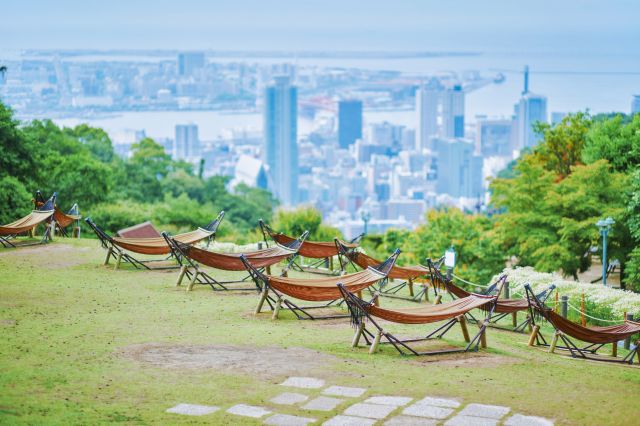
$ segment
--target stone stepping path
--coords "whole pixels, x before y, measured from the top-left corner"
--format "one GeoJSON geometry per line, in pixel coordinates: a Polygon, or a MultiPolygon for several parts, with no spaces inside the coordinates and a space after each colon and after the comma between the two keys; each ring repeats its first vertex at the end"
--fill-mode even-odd
{"type": "Polygon", "coordinates": [[[343,399],[333,398],[331,397],[319,396],[301,407],[306,410],[325,411],[331,411],[334,409],[344,401],[343,399]]]}
{"type": "Polygon", "coordinates": [[[246,417],[259,418],[271,413],[272,412],[262,407],[243,404],[238,404],[225,411],[228,413],[246,417]]]}
{"type": "Polygon", "coordinates": [[[311,423],[316,422],[316,419],[283,414],[275,414],[265,420],[264,424],[270,425],[281,426],[305,426],[311,423]]]}
{"type": "Polygon", "coordinates": [[[184,415],[199,416],[203,415],[210,414],[219,410],[219,407],[211,406],[199,405],[182,403],[175,406],[166,410],[167,413],[180,414],[184,415]]]}
{"type": "MultiPolygon", "coordinates": [[[[322,426],[364,426],[375,425],[398,426],[432,426],[436,425],[457,426],[554,426],[554,421],[545,418],[513,413],[509,407],[474,403],[464,404],[460,400],[427,396],[417,400],[411,397],[391,395],[375,395],[360,399],[367,392],[366,388],[342,386],[326,386],[325,381],[316,377],[288,377],[280,386],[298,388],[298,392],[284,392],[270,399],[271,406],[267,407],[257,406],[240,403],[227,409],[226,413],[239,416],[261,419],[265,425],[286,426],[306,426],[312,424],[319,424],[313,413],[322,417],[323,413],[335,411],[339,406],[348,404],[341,413],[322,422],[322,426]],[[288,406],[288,412],[296,408],[301,411],[300,415],[277,413],[277,406],[288,406]],[[303,393],[303,390],[311,391],[311,394],[303,393]]],[[[207,415],[219,411],[221,407],[183,403],[166,410],[167,413],[195,416],[207,415]]]]}
{"type": "Polygon", "coordinates": [[[307,401],[309,397],[306,395],[298,393],[291,393],[285,392],[271,399],[270,402],[281,405],[294,405],[303,402],[307,401]]]}

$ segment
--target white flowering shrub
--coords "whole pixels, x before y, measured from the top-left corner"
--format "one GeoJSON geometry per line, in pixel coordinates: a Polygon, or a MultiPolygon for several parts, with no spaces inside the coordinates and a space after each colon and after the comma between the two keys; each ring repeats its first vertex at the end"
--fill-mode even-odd
{"type": "MultiPolygon", "coordinates": [[[[570,304],[580,310],[582,293],[585,297],[585,313],[591,316],[608,320],[622,321],[625,312],[633,315],[637,320],[640,315],[640,294],[596,284],[578,282],[567,280],[556,273],[543,273],[535,271],[532,267],[518,267],[514,268],[506,268],[502,273],[507,275],[511,292],[514,296],[525,297],[524,284],[530,284],[535,293],[541,292],[552,284],[556,286],[559,296],[568,296],[570,304]]],[[[548,300],[547,305],[553,307],[555,302],[555,295],[551,295],[548,300]]],[[[570,309],[570,317],[574,319],[579,318],[580,314],[570,309]]],[[[586,318],[593,323],[599,322],[586,318]]]]}

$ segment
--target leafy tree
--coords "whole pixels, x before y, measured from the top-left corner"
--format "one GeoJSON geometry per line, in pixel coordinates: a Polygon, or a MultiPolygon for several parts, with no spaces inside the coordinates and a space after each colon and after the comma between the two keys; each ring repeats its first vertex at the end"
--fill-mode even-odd
{"type": "Polygon", "coordinates": [[[322,241],[331,241],[335,238],[342,238],[342,236],[336,228],[330,227],[322,224],[322,217],[319,211],[312,207],[300,207],[294,210],[289,210],[279,209],[276,213],[272,225],[275,231],[281,232],[291,236],[296,237],[309,230],[309,240],[322,241]]]}
{"type": "Polygon", "coordinates": [[[5,176],[0,178],[0,225],[8,224],[19,218],[27,215],[33,208],[32,198],[27,190],[19,180],[10,176],[5,176]]]}
{"type": "Polygon", "coordinates": [[[633,247],[629,253],[627,259],[626,278],[630,288],[636,291],[640,291],[640,167],[631,174],[629,185],[630,189],[630,195],[626,211],[627,221],[632,238],[633,247]]]}
{"type": "Polygon", "coordinates": [[[629,172],[640,166],[640,114],[636,114],[632,119],[628,119],[627,123],[623,122],[625,118],[621,115],[616,115],[612,119],[595,122],[586,136],[586,143],[582,154],[582,158],[585,163],[589,164],[602,159],[606,159],[616,170],[624,172],[629,172]]]}
{"type": "Polygon", "coordinates": [[[505,267],[506,256],[495,242],[491,230],[493,225],[490,219],[481,215],[468,215],[457,209],[452,208],[440,210],[429,210],[426,215],[426,223],[417,227],[413,232],[409,233],[406,243],[398,242],[406,250],[404,255],[406,263],[424,263],[427,257],[434,259],[439,258],[449,247],[453,245],[457,253],[456,273],[468,280],[480,283],[487,283],[496,272],[501,270],[505,267]]]}
{"type": "Polygon", "coordinates": [[[547,169],[555,171],[562,179],[571,173],[571,167],[579,163],[581,159],[582,150],[585,143],[586,135],[591,124],[591,120],[587,113],[577,112],[579,113],[569,115],[563,118],[562,122],[552,126],[546,123],[536,123],[536,130],[543,135],[544,139],[542,143],[535,149],[535,153],[547,169]]]}
{"type": "Polygon", "coordinates": [[[19,127],[19,122],[13,119],[13,113],[11,109],[0,103],[0,148],[2,152],[0,156],[0,177],[7,176],[12,176],[27,185],[31,185],[33,178],[33,172],[35,168],[35,147],[30,138],[25,138],[19,127]]]}

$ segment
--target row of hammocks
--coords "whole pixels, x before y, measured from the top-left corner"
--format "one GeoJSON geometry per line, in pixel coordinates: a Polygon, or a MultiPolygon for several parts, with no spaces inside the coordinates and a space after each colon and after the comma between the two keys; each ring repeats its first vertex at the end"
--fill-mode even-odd
{"type": "MultiPolygon", "coordinates": [[[[260,223],[264,233],[272,238],[273,245],[264,249],[241,253],[219,253],[197,247],[193,244],[206,238],[212,239],[225,213],[222,213],[205,228],[172,237],[165,233],[160,237],[142,239],[110,237],[87,218],[89,223],[110,253],[118,251],[120,257],[125,256],[123,249],[143,254],[169,254],[180,264],[179,286],[185,277],[190,280],[188,290],[197,284],[206,284],[216,291],[257,289],[260,293],[256,314],[267,304],[277,319],[280,310],[289,310],[299,319],[319,319],[349,317],[356,328],[355,345],[363,338],[374,353],[379,344],[387,343],[392,345],[402,354],[422,355],[477,350],[479,345],[485,345],[486,328],[506,315],[528,310],[529,314],[524,322],[514,326],[514,330],[523,331],[528,324],[534,331],[536,342],[547,344],[533,318],[542,316],[557,329],[555,340],[562,339],[567,345],[555,347],[570,350],[573,356],[585,357],[596,352],[605,343],[615,342],[640,332],[640,324],[628,321],[621,325],[607,328],[581,327],[551,312],[543,305],[554,286],[536,295],[528,293],[528,299],[498,299],[507,277],[502,277],[483,294],[471,293],[455,285],[439,272],[439,262],[428,261],[428,266],[402,267],[395,265],[399,250],[381,262],[357,250],[357,240],[346,243],[336,239],[333,244],[307,241],[307,232],[296,238],[274,232],[266,224],[260,223]],[[362,297],[362,292],[376,287],[382,291],[390,278],[404,280],[407,286],[415,280],[427,276],[432,287],[446,290],[454,299],[450,302],[411,308],[386,309],[378,306],[376,301],[380,291],[367,303],[362,297]],[[302,252],[308,257],[321,258],[338,255],[343,272],[347,263],[360,267],[360,272],[309,279],[287,277],[302,252]],[[411,345],[417,342],[443,337],[455,324],[459,324],[467,344],[465,348],[420,352],[411,345]],[[404,324],[425,324],[444,321],[444,324],[422,339],[400,339],[382,328],[378,320],[404,324]],[[202,269],[202,265],[226,271],[248,271],[249,275],[242,280],[232,281],[219,281],[202,269]],[[334,307],[344,303],[350,314],[314,315],[317,309],[334,307]],[[567,336],[594,343],[584,349],[572,344],[567,336]],[[271,275],[270,267],[286,260],[280,276],[271,275]],[[471,339],[467,327],[468,322],[479,324],[479,331],[471,339]],[[470,312],[478,309],[484,312],[484,319],[477,320],[470,312]],[[297,300],[320,303],[312,306],[304,305],[297,300]]],[[[632,362],[637,348],[620,361],[632,362]]],[[[137,266],[141,261],[131,262],[137,266]]]]}
{"type": "MultiPolygon", "coordinates": [[[[40,191],[37,191],[36,195],[33,201],[34,207],[31,213],[15,221],[5,225],[0,225],[0,244],[4,247],[14,247],[18,246],[15,240],[18,235],[27,233],[32,231],[41,224],[45,224],[45,229],[41,240],[35,244],[39,244],[45,243],[51,241],[53,234],[57,228],[63,235],[67,235],[65,229],[74,222],[81,218],[77,204],[74,204],[72,208],[65,213],[56,205],[57,195],[55,191],[49,199],[45,199],[40,191]]],[[[23,244],[19,244],[20,246],[31,245],[35,243],[23,244]]]]}

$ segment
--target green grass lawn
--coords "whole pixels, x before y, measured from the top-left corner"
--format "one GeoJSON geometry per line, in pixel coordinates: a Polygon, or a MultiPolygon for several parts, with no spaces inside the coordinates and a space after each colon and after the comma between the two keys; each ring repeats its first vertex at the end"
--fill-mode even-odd
{"type": "MultiPolygon", "coordinates": [[[[59,240],[47,246],[0,250],[0,424],[92,424],[112,422],[143,424],[189,423],[230,424],[260,424],[255,420],[232,416],[223,411],[235,403],[264,404],[285,389],[277,385],[290,375],[307,375],[326,379],[329,384],[366,387],[370,394],[455,397],[470,402],[505,405],[518,412],[555,419],[556,424],[630,425],[639,420],[640,369],[602,363],[578,361],[527,347],[528,336],[490,329],[488,335],[489,349],[478,354],[414,358],[400,356],[389,346],[371,357],[365,348],[350,349],[353,332],[347,320],[326,322],[297,321],[287,312],[276,322],[267,314],[252,316],[258,293],[215,293],[202,285],[190,293],[174,286],[178,271],[113,270],[101,265],[105,254],[96,240],[59,240]],[[231,361],[214,367],[181,366],[179,357],[169,365],[147,362],[131,354],[153,345],[172,348],[238,345],[243,352],[271,346],[277,356],[247,367],[231,361]],[[286,352],[277,348],[304,348],[318,352],[307,370],[288,372],[286,352]],[[165,413],[166,409],[182,402],[219,406],[224,409],[203,417],[185,417],[165,413]]],[[[402,334],[424,334],[425,328],[416,326],[395,328],[402,334]]],[[[455,345],[463,340],[457,327],[448,342],[455,345]]],[[[324,420],[343,410],[343,405],[334,412],[312,416],[324,420]]],[[[410,302],[383,300],[383,304],[396,306],[410,302]]]]}

